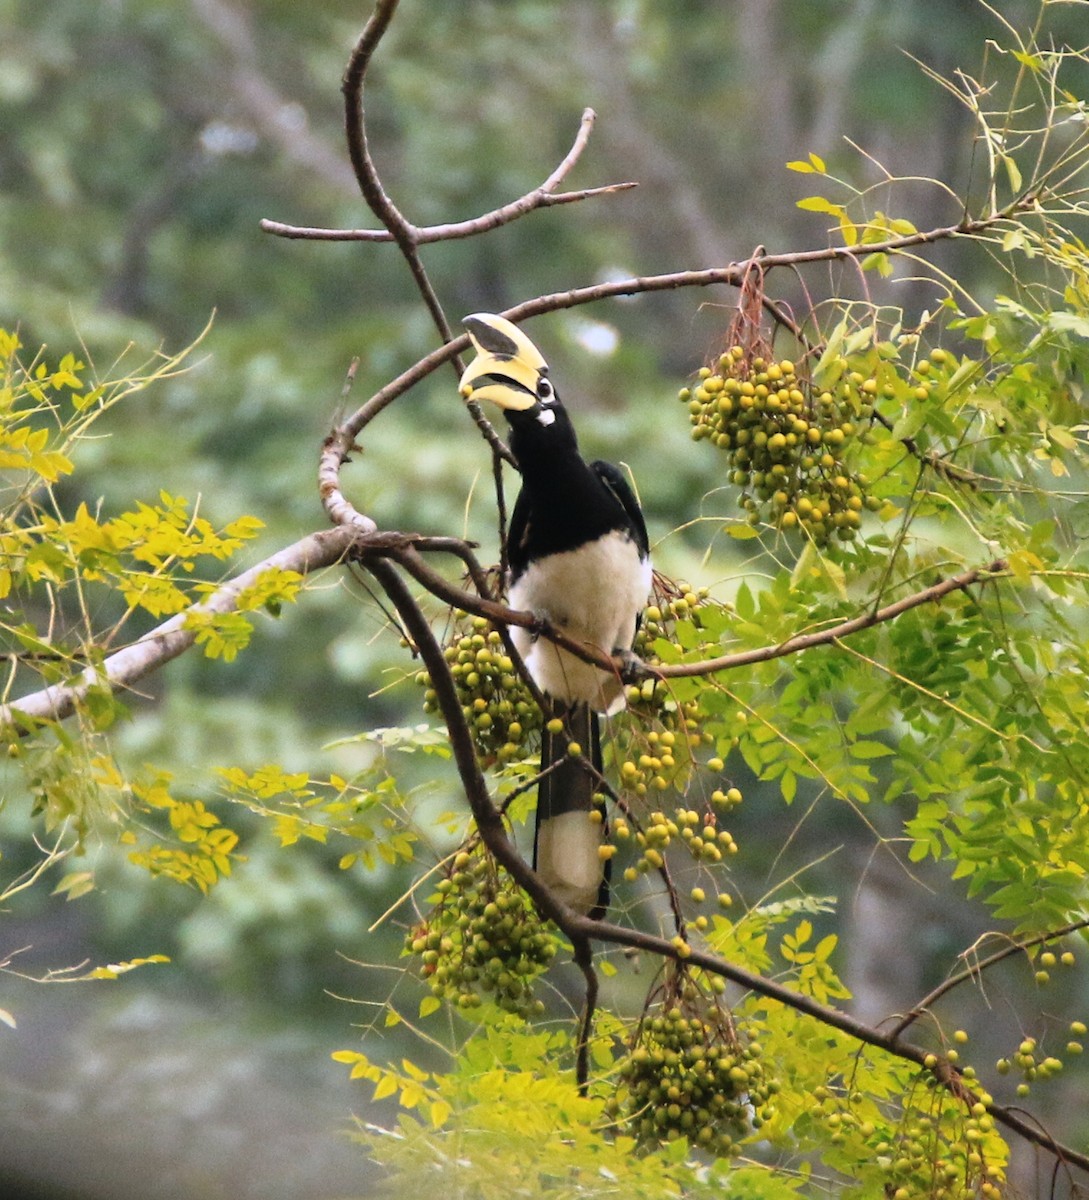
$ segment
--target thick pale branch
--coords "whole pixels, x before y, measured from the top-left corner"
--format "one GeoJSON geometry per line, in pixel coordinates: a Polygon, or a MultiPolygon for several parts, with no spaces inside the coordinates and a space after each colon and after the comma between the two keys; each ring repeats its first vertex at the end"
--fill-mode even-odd
{"type": "Polygon", "coordinates": [[[221,586],[208,599],[163,623],[132,644],[109,656],[99,668],[85,670],[75,683],[48,687],[0,708],[0,724],[6,727],[19,726],[19,717],[41,720],[60,720],[72,714],[89,689],[95,686],[126,687],[143,678],[189,649],[195,643],[196,629],[187,627],[187,620],[192,613],[228,613],[236,608],[239,595],[269,570],[295,571],[304,574],[332,565],[344,558],[355,536],[351,528],[337,528],[312,534],[285,548],[221,586]]]}

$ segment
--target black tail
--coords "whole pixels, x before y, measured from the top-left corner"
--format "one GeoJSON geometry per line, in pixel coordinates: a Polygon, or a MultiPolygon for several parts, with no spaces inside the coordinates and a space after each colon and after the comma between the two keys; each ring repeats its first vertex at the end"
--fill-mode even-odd
{"type": "Polygon", "coordinates": [[[563,718],[568,738],[579,743],[594,768],[593,774],[567,751],[567,738],[542,731],[541,769],[544,773],[538,787],[534,850],[534,868],[568,905],[596,919],[605,915],[609,899],[609,863],[598,854],[605,838],[604,801],[597,788],[602,769],[599,716],[583,703],[566,708],[556,704],[549,715],[563,718]],[[595,808],[603,814],[601,823],[592,822],[589,815],[595,808]]]}

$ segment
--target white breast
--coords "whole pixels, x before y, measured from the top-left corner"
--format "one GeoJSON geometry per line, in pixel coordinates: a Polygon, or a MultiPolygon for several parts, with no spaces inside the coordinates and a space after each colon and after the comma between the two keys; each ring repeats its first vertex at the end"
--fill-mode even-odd
{"type": "MultiPolygon", "coordinates": [[[[511,590],[510,603],[513,608],[530,611],[552,622],[571,637],[608,653],[631,648],[638,616],[646,602],[651,586],[651,568],[627,533],[615,531],[583,547],[549,556],[530,565],[511,590]]],[[[533,641],[527,630],[512,627],[514,641],[539,687],[547,694],[566,703],[585,702],[598,711],[614,712],[623,706],[623,687],[617,677],[583,662],[544,639],[533,641]]]]}

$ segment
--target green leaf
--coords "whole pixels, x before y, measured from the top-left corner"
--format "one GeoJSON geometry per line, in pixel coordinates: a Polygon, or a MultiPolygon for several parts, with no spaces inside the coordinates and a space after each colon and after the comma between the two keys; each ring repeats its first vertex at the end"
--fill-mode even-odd
{"type": "Polygon", "coordinates": [[[756,604],[751,590],[746,582],[742,581],[735,596],[735,607],[738,615],[742,620],[749,621],[756,615],[756,604]]]}
{"type": "Polygon", "coordinates": [[[780,788],[784,799],[788,804],[792,803],[796,796],[797,782],[794,772],[788,768],[784,770],[783,774],[780,781],[780,788]]]}
{"type": "Polygon", "coordinates": [[[851,757],[863,760],[870,760],[895,754],[893,749],[885,744],[873,741],[857,741],[848,746],[851,757]]]}

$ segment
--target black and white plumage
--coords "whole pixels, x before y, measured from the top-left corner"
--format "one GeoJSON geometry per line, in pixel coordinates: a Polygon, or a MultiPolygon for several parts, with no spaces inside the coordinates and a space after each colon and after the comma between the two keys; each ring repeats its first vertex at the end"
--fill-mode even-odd
{"type": "MultiPolygon", "coordinates": [[[[492,314],[475,314],[464,321],[478,356],[461,377],[462,395],[492,401],[504,410],[510,424],[510,447],[518,462],[523,484],[512,513],[508,541],[510,606],[544,617],[572,638],[611,654],[629,652],[652,583],[646,526],[632,490],[618,469],[605,461],[586,462],[580,454],[574,428],[549,379],[547,363],[532,342],[513,323],[492,314]]],[[[596,790],[601,764],[599,713],[612,713],[624,706],[624,688],[621,679],[516,626],[511,633],[532,677],[554,707],[546,716],[562,715],[568,737],[578,742],[596,769],[597,777],[567,753],[563,736],[542,735],[542,777],[538,790],[534,866],[548,885],[570,906],[593,916],[604,912],[608,897],[608,872],[600,854],[605,823],[593,824],[589,814],[604,805],[596,790]]]]}

